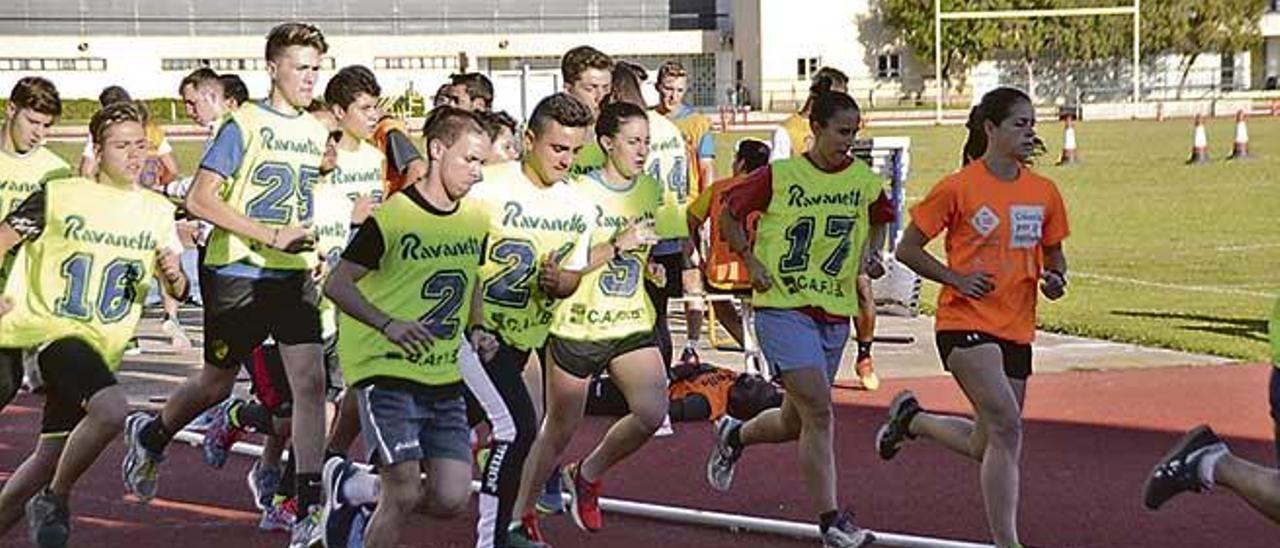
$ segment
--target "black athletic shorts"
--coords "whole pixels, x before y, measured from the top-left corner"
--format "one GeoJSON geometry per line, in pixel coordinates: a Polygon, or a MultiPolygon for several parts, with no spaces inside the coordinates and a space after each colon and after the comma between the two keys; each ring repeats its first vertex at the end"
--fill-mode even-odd
{"type": "MultiPolygon", "coordinates": [[[[1271,416],[1276,423],[1280,425],[1280,366],[1272,367],[1269,384],[1271,416]]],[[[1280,444],[1280,438],[1278,438],[1276,443],[1280,444]]]]}
{"type": "Polygon", "coordinates": [[[70,433],[85,415],[85,406],[92,397],[100,391],[117,383],[103,356],[83,339],[72,337],[66,337],[52,342],[39,351],[37,359],[46,390],[46,394],[41,429],[41,436],[64,436],[70,433]]]}
{"type": "Polygon", "coordinates": [[[937,346],[944,368],[948,370],[947,362],[952,350],[959,348],[969,348],[984,344],[994,344],[1000,347],[1003,358],[1003,365],[1006,376],[1013,379],[1024,380],[1028,378],[1032,372],[1032,348],[1030,344],[1018,343],[978,331],[937,331],[936,336],[937,346]]]}
{"type": "Polygon", "coordinates": [[[4,409],[16,395],[22,384],[24,374],[23,359],[23,350],[14,348],[0,348],[0,410],[4,409]]]}
{"type": "MultiPolygon", "coordinates": [[[[244,361],[244,368],[250,374],[251,394],[277,418],[290,418],[292,399],[291,387],[278,346],[274,344],[264,344],[254,349],[244,361]]],[[[326,374],[326,400],[336,403],[344,388],[344,382],[338,361],[335,336],[324,341],[324,359],[326,374]]]]}
{"type": "Polygon", "coordinates": [[[656,337],[652,331],[645,331],[619,338],[602,341],[578,341],[560,338],[553,335],[547,340],[546,351],[554,360],[559,368],[580,379],[587,379],[604,370],[614,358],[645,348],[658,346],[656,337]]]}
{"type": "Polygon", "coordinates": [[[204,358],[206,362],[220,368],[237,368],[269,335],[279,344],[290,345],[322,342],[319,309],[319,292],[310,271],[299,271],[283,277],[251,278],[225,275],[203,266],[206,271],[201,286],[205,315],[205,333],[204,358]]]}

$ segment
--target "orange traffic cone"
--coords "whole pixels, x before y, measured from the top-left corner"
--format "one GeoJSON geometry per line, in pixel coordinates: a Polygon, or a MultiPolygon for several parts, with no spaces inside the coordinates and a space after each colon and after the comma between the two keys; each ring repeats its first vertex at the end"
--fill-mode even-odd
{"type": "Polygon", "coordinates": [[[1237,112],[1235,138],[1232,152],[1229,158],[1231,160],[1246,159],[1249,157],[1248,148],[1248,143],[1249,139],[1246,120],[1246,113],[1242,110],[1237,112]]]}
{"type": "Polygon", "coordinates": [[[1193,137],[1193,150],[1191,156],[1187,162],[1187,165],[1207,163],[1209,160],[1209,155],[1207,149],[1207,135],[1204,126],[1203,115],[1197,114],[1195,118],[1195,127],[1193,137]]]}
{"type": "Polygon", "coordinates": [[[1077,151],[1077,144],[1073,118],[1068,116],[1065,120],[1064,138],[1064,142],[1060,159],[1057,165],[1068,165],[1077,163],[1079,161],[1077,151]]]}

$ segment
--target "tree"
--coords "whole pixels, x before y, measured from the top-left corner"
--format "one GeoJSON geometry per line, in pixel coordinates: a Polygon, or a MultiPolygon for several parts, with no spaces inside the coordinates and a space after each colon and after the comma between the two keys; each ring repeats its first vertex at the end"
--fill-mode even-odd
{"type": "MultiPolygon", "coordinates": [[[[994,21],[950,21],[943,26],[942,73],[944,96],[949,97],[950,89],[963,85],[969,70],[984,59],[994,48],[1000,26],[994,21]]],[[[920,60],[928,64],[933,64],[935,51],[934,36],[934,0],[882,0],[875,5],[873,14],[899,33],[900,38],[920,60]]],[[[977,0],[966,2],[962,0],[943,0],[942,6],[945,11],[956,11],[962,9],[991,9],[1002,2],[998,0],[977,0]]]]}
{"type": "Polygon", "coordinates": [[[1177,54],[1181,56],[1181,73],[1177,93],[1181,99],[1188,75],[1195,62],[1201,54],[1236,52],[1250,49],[1261,42],[1259,25],[1265,4],[1251,0],[1217,0],[1209,2],[1194,0],[1162,0],[1143,4],[1143,53],[1162,54],[1177,54]]]}

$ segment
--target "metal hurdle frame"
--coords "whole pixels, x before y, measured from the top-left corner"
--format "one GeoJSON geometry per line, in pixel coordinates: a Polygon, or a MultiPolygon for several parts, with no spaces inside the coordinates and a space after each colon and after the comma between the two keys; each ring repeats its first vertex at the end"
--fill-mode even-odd
{"type": "MultiPolygon", "coordinates": [[[[817,526],[810,523],[705,510],[602,497],[599,502],[602,509],[611,513],[662,521],[725,529],[733,531],[764,533],[806,539],[820,540],[821,536],[817,526]]],[[[875,545],[908,548],[988,548],[992,545],[877,531],[875,545]]],[[[237,441],[230,450],[234,453],[255,457],[261,456],[263,448],[259,445],[237,441]]],[[[204,434],[184,429],[175,436],[175,440],[195,446],[202,442],[204,434]]],[[[472,493],[480,491],[480,482],[472,481],[471,488],[472,493]]],[[[368,465],[356,463],[358,467],[369,471],[368,465]]]]}

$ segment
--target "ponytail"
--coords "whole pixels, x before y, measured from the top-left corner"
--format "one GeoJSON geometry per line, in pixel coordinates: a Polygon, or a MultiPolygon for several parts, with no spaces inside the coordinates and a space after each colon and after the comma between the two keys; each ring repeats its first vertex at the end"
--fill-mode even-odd
{"type": "Polygon", "coordinates": [[[1008,87],[1001,87],[984,94],[980,102],[971,109],[966,125],[968,136],[962,150],[962,165],[967,165],[985,154],[988,144],[985,123],[989,121],[998,126],[1009,116],[1012,106],[1021,101],[1030,102],[1030,97],[1019,89],[1008,87]]]}

